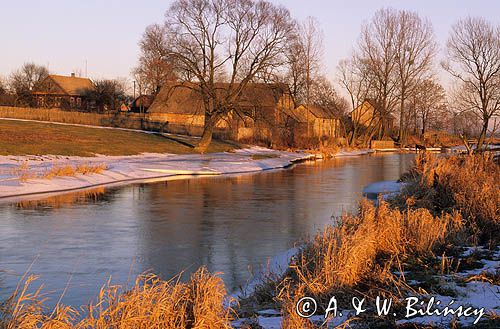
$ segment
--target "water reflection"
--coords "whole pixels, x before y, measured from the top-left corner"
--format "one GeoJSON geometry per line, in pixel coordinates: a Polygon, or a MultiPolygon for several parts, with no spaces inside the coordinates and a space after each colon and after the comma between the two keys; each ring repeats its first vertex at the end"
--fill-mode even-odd
{"type": "Polygon", "coordinates": [[[249,279],[251,270],[265,264],[268,258],[288,249],[301,239],[314,233],[343,211],[355,211],[363,186],[375,181],[397,179],[408,167],[414,156],[394,154],[338,159],[299,165],[290,170],[266,172],[260,174],[225,177],[211,177],[143,184],[97,191],[81,195],[71,194],[42,201],[0,206],[0,268],[7,272],[1,272],[0,299],[5,298],[14,288],[19,277],[36,258],[31,272],[41,275],[43,283],[56,295],[62,291],[71,275],[70,288],[62,301],[71,304],[81,304],[94,297],[98,289],[111,274],[115,283],[126,283],[129,277],[150,269],[168,279],[183,270],[188,274],[204,264],[212,271],[223,272],[223,277],[229,290],[234,290],[249,279]]]}
{"type": "Polygon", "coordinates": [[[105,193],[106,189],[102,187],[92,189],[53,196],[38,200],[24,200],[20,201],[15,204],[18,209],[23,210],[49,211],[55,209],[70,206],[74,204],[82,204],[109,201],[109,195],[105,193]]]}

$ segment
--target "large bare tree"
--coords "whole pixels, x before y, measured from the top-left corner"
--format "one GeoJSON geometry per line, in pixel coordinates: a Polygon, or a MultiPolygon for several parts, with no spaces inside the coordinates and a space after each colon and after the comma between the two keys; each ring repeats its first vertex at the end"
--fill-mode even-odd
{"type": "Polygon", "coordinates": [[[400,124],[398,138],[400,142],[404,144],[407,125],[407,111],[405,107],[405,103],[408,98],[416,93],[420,82],[430,76],[433,59],[435,55],[437,47],[434,37],[432,26],[429,21],[421,18],[416,13],[407,11],[398,11],[391,14],[397,16],[396,58],[398,75],[397,84],[399,88],[399,109],[400,113],[399,118],[400,124]]]}
{"type": "MultiPolygon", "coordinates": [[[[384,122],[395,109],[398,101],[399,92],[398,73],[398,50],[396,46],[398,35],[398,13],[391,9],[383,9],[376,12],[374,16],[370,22],[362,27],[361,37],[358,42],[358,49],[355,55],[355,61],[364,75],[366,75],[370,81],[371,93],[375,97],[374,102],[378,104],[376,110],[381,119],[381,127],[384,127],[384,122]]],[[[386,134],[383,131],[380,135],[386,134]]]]}
{"type": "Polygon", "coordinates": [[[167,81],[176,79],[173,70],[173,65],[167,59],[168,40],[166,31],[164,27],[158,24],[154,24],[147,27],[139,43],[140,49],[140,54],[137,67],[134,68],[132,72],[139,88],[139,94],[145,93],[150,94],[156,94],[159,90],[167,81]]]}
{"type": "Polygon", "coordinates": [[[458,22],[453,26],[447,44],[447,62],[443,62],[443,67],[454,77],[459,84],[459,92],[455,95],[457,104],[463,111],[475,114],[482,122],[482,128],[478,140],[477,149],[482,150],[489,127],[491,119],[500,114],[500,25],[494,25],[481,18],[473,18],[469,17],[458,22]]]}
{"type": "Polygon", "coordinates": [[[204,104],[204,130],[197,148],[203,153],[211,142],[214,128],[219,119],[235,109],[243,91],[249,83],[258,79],[260,74],[267,74],[283,65],[285,61],[284,53],[288,46],[288,38],[293,32],[294,26],[288,10],[266,1],[242,0],[176,0],[166,13],[165,27],[168,31],[169,44],[168,49],[168,59],[175,64],[175,68],[183,80],[190,80],[190,86],[200,93],[204,104]],[[226,82],[222,89],[218,82],[226,82]]]}
{"type": "Polygon", "coordinates": [[[393,114],[399,106],[399,140],[404,144],[403,135],[406,124],[407,111],[405,107],[405,102],[412,94],[418,83],[430,74],[433,58],[436,51],[436,45],[431,24],[426,20],[422,19],[415,13],[402,10],[382,9],[377,11],[371,21],[363,27],[360,39],[358,43],[358,49],[354,56],[357,65],[370,82],[371,93],[375,98],[382,121],[387,120],[392,112],[393,114]]]}
{"type": "Polygon", "coordinates": [[[305,21],[298,26],[298,35],[299,43],[301,48],[302,60],[301,58],[305,83],[305,103],[308,104],[311,102],[311,91],[313,80],[320,75],[322,57],[323,55],[323,36],[317,20],[312,17],[307,17],[305,21]]]}

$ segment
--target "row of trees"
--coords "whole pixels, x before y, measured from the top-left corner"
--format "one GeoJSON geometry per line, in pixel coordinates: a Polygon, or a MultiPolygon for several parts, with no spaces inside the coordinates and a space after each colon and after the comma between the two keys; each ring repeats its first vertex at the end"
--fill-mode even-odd
{"type": "Polygon", "coordinates": [[[203,96],[205,115],[205,128],[198,148],[205,149],[210,144],[213,129],[219,118],[234,109],[242,90],[251,82],[277,82],[287,84],[296,103],[321,106],[344,118],[347,111],[355,109],[368,99],[376,106],[377,115],[381,118],[373,127],[360,127],[355,120],[344,120],[345,127],[349,127],[348,139],[352,144],[359,139],[382,138],[388,134],[384,122],[396,118],[399,124],[396,138],[404,144],[409,134],[425,133],[428,128],[443,128],[452,122],[455,128],[469,121],[462,119],[474,117],[482,123],[479,139],[479,148],[483,143],[492,119],[499,114],[500,102],[500,29],[482,19],[468,18],[457,23],[452,29],[447,46],[447,59],[441,66],[453,75],[457,92],[449,98],[453,100],[448,105],[446,93],[436,77],[435,60],[438,48],[431,23],[414,12],[390,9],[379,10],[368,24],[364,25],[352,56],[340,62],[338,69],[338,82],[348,96],[348,101],[340,97],[329,80],[324,76],[322,34],[317,21],[313,17],[297,23],[286,8],[265,1],[243,0],[177,0],[167,10],[164,23],[151,25],[146,30],[140,43],[141,52],[138,65],[133,72],[141,92],[154,93],[167,81],[187,82],[203,96]],[[217,82],[225,82],[229,85],[223,92],[217,89],[217,82]]]}
{"type": "MultiPolygon", "coordinates": [[[[388,9],[378,11],[370,22],[364,26],[356,48],[351,58],[341,62],[339,66],[339,81],[349,95],[352,108],[357,108],[365,99],[372,99],[382,120],[388,120],[391,115],[397,115],[399,123],[398,138],[401,143],[405,143],[407,134],[420,128],[423,134],[431,123],[437,128],[443,128],[446,120],[457,125],[463,124],[463,118],[473,119],[469,123],[482,122],[479,134],[478,149],[483,145],[493,117],[500,115],[500,26],[495,26],[480,18],[465,18],[453,26],[447,45],[446,60],[441,63],[442,67],[454,77],[455,90],[450,96],[450,101],[447,105],[445,91],[436,78],[434,60],[437,51],[437,47],[430,22],[409,11],[388,9]]],[[[379,127],[374,127],[365,133],[370,137],[378,131],[379,135],[384,135],[379,122],[379,127]]],[[[357,138],[360,130],[354,125],[351,135],[351,141],[357,138]]]]}

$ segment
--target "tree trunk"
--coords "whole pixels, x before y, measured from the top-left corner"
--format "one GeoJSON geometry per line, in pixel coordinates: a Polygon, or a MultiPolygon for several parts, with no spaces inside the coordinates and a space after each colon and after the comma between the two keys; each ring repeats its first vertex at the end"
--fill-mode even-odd
{"type": "Polygon", "coordinates": [[[404,99],[401,99],[400,108],[400,127],[398,137],[400,145],[403,147],[405,143],[404,140],[404,130],[405,126],[404,109],[404,99]]]}
{"type": "Polygon", "coordinates": [[[204,129],[200,141],[196,147],[195,150],[201,153],[205,153],[210,145],[210,144],[212,140],[213,133],[215,126],[216,121],[214,117],[212,115],[206,114],[205,113],[204,125],[204,129]]]}
{"type": "Polygon", "coordinates": [[[481,151],[485,140],[487,131],[488,131],[489,121],[488,119],[483,119],[483,126],[480,135],[478,139],[477,148],[476,146],[476,151],[481,151]]]}

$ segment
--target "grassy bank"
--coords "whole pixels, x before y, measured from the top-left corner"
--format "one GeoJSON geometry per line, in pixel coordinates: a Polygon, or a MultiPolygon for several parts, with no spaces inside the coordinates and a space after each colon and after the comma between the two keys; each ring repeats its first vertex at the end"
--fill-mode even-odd
{"type": "MultiPolygon", "coordinates": [[[[459,295],[453,287],[466,287],[471,281],[500,285],[500,272],[484,272],[463,277],[456,275],[466,270],[481,268],[481,259],[489,258],[499,246],[500,204],[500,167],[487,155],[464,157],[438,158],[424,154],[417,158],[415,168],[403,176],[407,186],[399,198],[375,206],[365,200],[360,203],[359,214],[345,214],[302,246],[283,275],[273,276],[258,286],[253,294],[240,300],[235,312],[245,318],[256,317],[259,310],[273,308],[281,312],[281,327],[287,329],[328,328],[328,324],[298,317],[296,310],[297,301],[304,296],[314,297],[319,305],[328,305],[329,298],[334,295],[345,305],[354,295],[373,301],[377,296],[394,299],[394,311],[402,311],[404,298],[408,296],[437,295],[451,297],[459,295]],[[467,246],[483,246],[472,253],[463,253],[467,246]],[[450,285],[449,279],[455,280],[456,285],[450,285]]],[[[44,310],[40,294],[30,295],[21,287],[3,307],[0,328],[226,328],[231,328],[231,320],[236,317],[232,309],[227,308],[227,298],[222,282],[202,269],[186,283],[167,282],[148,276],[139,278],[135,286],[124,294],[112,287],[105,287],[101,292],[97,303],[86,308],[89,315],[82,320],[77,320],[77,310],[60,305],[53,310],[44,310]]],[[[367,312],[342,324],[356,328],[434,328],[429,325],[398,325],[393,317],[377,317],[367,312]]],[[[498,314],[487,314],[477,327],[484,328],[498,328],[498,314]]],[[[458,323],[451,323],[452,327],[463,328],[458,323]]],[[[256,323],[245,328],[260,328],[256,323]]]]}
{"type": "MultiPolygon", "coordinates": [[[[195,153],[194,147],[198,141],[190,136],[179,139],[175,137],[167,138],[163,136],[131,131],[51,124],[45,123],[16,121],[0,120],[0,155],[42,155],[46,154],[72,156],[92,156],[96,154],[107,155],[136,155],[142,153],[169,153],[178,154],[195,153]]],[[[218,152],[231,150],[237,147],[234,143],[214,140],[207,152],[218,152]]]]}

